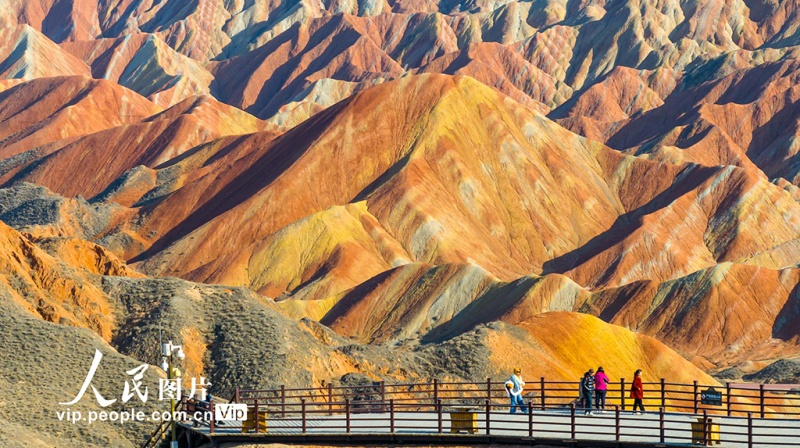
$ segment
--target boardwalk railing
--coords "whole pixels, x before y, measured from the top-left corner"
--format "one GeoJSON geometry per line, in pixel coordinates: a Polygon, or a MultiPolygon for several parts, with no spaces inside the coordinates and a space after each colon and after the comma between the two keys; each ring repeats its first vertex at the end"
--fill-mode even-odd
{"type": "MultiPolygon", "coordinates": [[[[440,400],[445,406],[462,405],[482,405],[486,399],[493,405],[507,402],[502,382],[488,379],[484,382],[441,382],[437,380],[427,383],[389,384],[382,382],[359,386],[334,386],[330,384],[325,387],[311,388],[287,388],[283,386],[272,390],[252,390],[236,389],[232,401],[253,404],[258,402],[272,413],[285,414],[287,406],[299,404],[303,399],[309,404],[327,404],[330,412],[341,412],[344,400],[349,398],[358,411],[368,412],[383,411],[389,399],[393,399],[397,405],[416,410],[424,410],[433,406],[440,400]]],[[[744,417],[749,413],[758,418],[800,418],[800,385],[776,385],[733,383],[711,385],[674,383],[662,380],[644,383],[644,406],[653,409],[664,408],[666,412],[675,412],[700,414],[704,411],[712,415],[739,416],[744,417]],[[721,406],[703,404],[701,393],[711,388],[721,394],[721,406]]],[[[535,381],[527,383],[522,394],[526,401],[532,401],[537,409],[543,410],[565,408],[578,399],[579,382],[548,381],[543,377],[535,381]]],[[[633,399],[629,398],[630,382],[622,377],[621,381],[609,383],[606,399],[607,406],[618,405],[623,412],[632,409],[633,399]]]]}
{"type": "MultiPolygon", "coordinates": [[[[303,389],[282,387],[272,390],[236,390],[231,401],[247,405],[249,415],[269,415],[268,428],[259,428],[260,418],[254,420],[254,433],[293,435],[358,434],[447,434],[458,429],[468,429],[480,435],[577,440],[581,439],[663,443],[707,444],[720,439],[730,446],[800,446],[800,386],[735,384],[710,385],[670,383],[663,380],[644,384],[646,414],[632,414],[632,399],[628,398],[630,383],[623,380],[609,384],[605,412],[590,416],[577,403],[578,383],[540,380],[527,383],[524,391],[525,411],[512,414],[501,382],[488,380],[479,383],[434,381],[429,383],[389,384],[381,382],[359,386],[332,386],[303,389]],[[721,393],[720,406],[704,404],[700,395],[710,387],[721,393]],[[468,414],[467,422],[461,421],[468,414]]],[[[242,434],[242,428],[215,427],[213,420],[204,423],[209,434],[242,434]]],[[[183,410],[189,410],[192,401],[184,400],[183,410]]]]}
{"type": "Polygon", "coordinates": [[[172,420],[171,418],[163,421],[159,425],[144,443],[141,448],[154,448],[159,447],[169,434],[171,428],[172,420]]]}

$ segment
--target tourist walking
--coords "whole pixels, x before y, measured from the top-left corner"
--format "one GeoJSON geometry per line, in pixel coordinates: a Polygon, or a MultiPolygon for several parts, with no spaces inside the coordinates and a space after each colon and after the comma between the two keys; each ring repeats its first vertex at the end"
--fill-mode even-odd
{"type": "Polygon", "coordinates": [[[637,407],[642,413],[646,411],[643,406],[643,385],[641,377],[642,371],[640,369],[635,371],[633,381],[631,387],[630,393],[630,397],[634,399],[634,408],[633,406],[634,413],[638,414],[637,407]]]}
{"type": "Polygon", "coordinates": [[[595,408],[600,412],[604,411],[605,407],[607,390],[607,386],[609,382],[608,376],[606,375],[602,366],[600,366],[594,376],[595,384],[595,408]]]}
{"type": "Polygon", "coordinates": [[[595,387],[594,371],[595,370],[591,369],[585,373],[583,379],[581,383],[582,391],[585,398],[585,415],[593,415],[592,410],[592,399],[594,395],[595,387]]]}
{"type": "Polygon", "coordinates": [[[505,383],[505,388],[506,394],[510,399],[510,413],[514,414],[518,405],[523,413],[527,413],[527,408],[524,403],[522,395],[523,395],[525,383],[522,379],[521,374],[521,369],[518,367],[514,369],[513,373],[505,383]]]}

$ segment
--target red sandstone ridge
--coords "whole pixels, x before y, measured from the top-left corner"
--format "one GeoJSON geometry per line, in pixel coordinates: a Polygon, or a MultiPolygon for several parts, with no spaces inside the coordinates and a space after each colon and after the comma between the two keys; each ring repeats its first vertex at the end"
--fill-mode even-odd
{"type": "Polygon", "coordinates": [[[738,70],[725,77],[673,95],[661,106],[651,110],[617,128],[608,139],[609,145],[637,154],[646,154],[650,157],[663,160],[689,160],[709,165],[728,164],[749,167],[755,164],[770,178],[782,177],[797,184],[798,171],[793,161],[797,152],[793,143],[799,131],[795,120],[798,94],[795,84],[800,66],[795,62],[777,62],[738,70]]]}
{"type": "Polygon", "coordinates": [[[46,144],[77,137],[113,127],[137,122],[160,111],[159,107],[138,95],[112,82],[74,76],[41,79],[20,84],[0,93],[0,121],[3,125],[0,129],[0,157],[8,158],[46,144]]]}
{"type": "MultiPolygon", "coordinates": [[[[339,318],[363,319],[350,304],[364,296],[397,301],[393,309],[408,308],[408,320],[377,319],[384,326],[359,335],[369,342],[428,334],[439,325],[418,327],[419,303],[434,303],[441,294],[460,303],[426,310],[429,319],[448,324],[430,335],[457,334],[485,321],[479,315],[515,322],[548,310],[580,310],[593,295],[638,282],[681,282],[691,274],[726,261],[760,264],[777,269],[797,263],[794,241],[798,238],[798,221],[784,218],[797,213],[798,204],[783,190],[750,171],[731,167],[678,166],[626,156],[571,134],[536,113],[469,78],[425,75],[382,84],[364,91],[279,137],[265,132],[219,139],[198,146],[174,163],[154,167],[152,190],[162,193],[142,208],[132,230],[143,247],[121,252],[141,261],[141,268],[150,273],[249,286],[271,297],[287,297],[281,306],[294,317],[311,316],[340,329],[339,318]],[[567,276],[552,286],[532,280],[513,285],[526,275],[557,272],[567,276]],[[472,262],[478,275],[447,274],[436,266],[472,262]],[[768,233],[753,232],[753,215],[773,230],[768,233]],[[426,263],[429,268],[414,271],[409,263],[426,263]],[[340,181],[324,186],[318,180],[332,177],[340,181]],[[495,313],[476,312],[487,307],[495,313]]],[[[745,349],[732,355],[713,350],[696,352],[691,334],[682,333],[670,343],[718,362],[740,358],[745,349]]],[[[762,353],[769,334],[753,335],[746,344],[750,353],[762,353]]],[[[773,326],[782,305],[776,304],[760,322],[773,326]]],[[[619,306],[634,299],[619,288],[619,298],[607,299],[619,306]]],[[[686,320],[672,316],[664,326],[679,329],[686,320]]],[[[646,327],[653,335],[664,334],[659,327],[646,327]]],[[[595,313],[612,318],[603,308],[595,313]]]]}
{"type": "Polygon", "coordinates": [[[9,292],[12,300],[33,315],[46,321],[75,326],[89,328],[108,342],[118,324],[114,316],[114,309],[107,296],[91,279],[92,275],[119,275],[137,277],[142,277],[104,249],[91,243],[74,241],[64,244],[56,240],[44,243],[52,248],[52,256],[34,242],[0,222],[0,286],[9,292]],[[58,255],[64,256],[70,263],[63,263],[58,255]]]}
{"type": "MultiPolygon", "coordinates": [[[[20,160],[8,163],[1,179],[7,183],[24,181],[36,183],[66,196],[80,195],[90,198],[105,192],[105,198],[126,206],[132,205],[156,185],[155,173],[152,169],[168,162],[201,144],[228,135],[246,134],[262,130],[277,136],[275,128],[242,111],[220,103],[212,98],[203,96],[189,98],[162,112],[149,116],[124,116],[125,110],[110,110],[108,118],[112,121],[117,113],[118,125],[101,130],[81,129],[76,132],[84,135],[61,139],[40,146],[20,160]],[[135,181],[131,179],[106,191],[121,176],[136,167],[141,168],[135,181]],[[96,175],[74,178],[63,174],[87,169],[96,175]],[[115,153],[114,157],[108,157],[108,153],[115,153]]],[[[65,87],[58,85],[52,92],[64,91],[65,87]]],[[[126,92],[133,98],[138,96],[132,92],[126,92]]],[[[47,128],[36,131],[42,134],[47,128]]],[[[142,97],[137,100],[147,104],[142,97]]]]}
{"type": "MultiPolygon", "coordinates": [[[[655,285],[686,281],[695,273],[728,261],[781,269],[797,265],[800,205],[783,189],[767,181],[757,168],[710,167],[694,164],[677,165],[628,156],[566,131],[555,123],[472,78],[420,74],[366,89],[283,134],[260,130],[257,119],[250,128],[229,129],[239,136],[222,136],[221,124],[237,115],[212,100],[187,101],[133,124],[114,127],[41,148],[39,157],[9,173],[8,183],[24,180],[46,185],[59,194],[93,197],[133,208],[113,211],[92,233],[150,274],[251,287],[267,296],[287,298],[280,306],[292,316],[317,318],[346,334],[363,318],[360,308],[376,311],[394,301],[390,309],[408,311],[362,324],[356,336],[368,342],[456,335],[492,318],[516,323],[545,311],[586,309],[629,326],[644,319],[623,317],[591,304],[598,293],[619,308],[648,298],[623,294],[627,285],[650,281],[655,285]],[[67,181],[62,173],[96,162],[104,164],[95,176],[67,181]],[[113,160],[105,161],[102,143],[112,141],[119,153],[113,160]],[[538,282],[539,275],[559,281],[538,282]]],[[[765,354],[769,333],[752,333],[737,353],[726,352],[734,332],[699,350],[691,333],[678,331],[689,318],[665,313],[663,324],[641,327],[645,332],[668,339],[674,347],[721,363],[741,360],[744,353],[765,354]]],[[[768,309],[758,325],[776,326],[783,298],[768,309]]],[[[692,288],[669,299],[694,302],[692,288]]],[[[792,331],[783,336],[790,351],[792,331]]]]}
{"type": "MultiPolygon", "coordinates": [[[[557,358],[547,369],[572,376],[575,362],[539,322],[554,329],[628,339],[621,347],[667,353],[666,348],[573,313],[582,312],[658,339],[705,368],[798,354],[797,268],[800,264],[800,167],[798,159],[798,2],[700,1],[507,2],[479,1],[232,2],[219,0],[11,1],[0,13],[0,220],[26,232],[20,251],[34,254],[33,262],[7,267],[14,273],[56,263],[34,252],[37,244],[76,269],[110,277],[127,271],[109,252],[149,274],[253,289],[252,299],[296,319],[310,317],[320,339],[351,338],[366,346],[432,344],[476,334],[494,323],[507,328],[482,339],[503,347],[546,347],[536,359],[557,358]]],[[[31,307],[88,301],[62,287],[50,291],[33,275],[30,297],[14,296],[16,304],[31,307]]],[[[110,330],[64,307],[50,318],[89,327],[106,338],[110,330]]],[[[184,328],[197,348],[194,367],[202,369],[202,330],[184,328]]],[[[490,354],[499,366],[508,362],[499,350],[490,354]]],[[[67,276],[55,268],[41,278],[67,276]]],[[[314,375],[335,374],[316,365],[314,375]]]]}
{"type": "Polygon", "coordinates": [[[549,108],[561,103],[572,92],[568,87],[566,92],[559,91],[558,83],[548,74],[524,59],[521,55],[509,48],[496,43],[483,43],[472,45],[463,50],[444,55],[432,61],[419,69],[419,73],[439,73],[470,76],[489,86],[493,87],[519,102],[530,106],[544,114],[549,108]]]}
{"type": "MultiPolygon", "coordinates": [[[[345,203],[366,201],[367,211],[378,230],[388,233],[406,252],[401,259],[439,263],[472,259],[504,278],[537,270],[554,253],[570,251],[573,244],[611,225],[621,211],[621,205],[600,179],[602,170],[593,152],[600,151],[617,158],[614,153],[577,137],[470,78],[423,75],[373,87],[315,117],[266,145],[258,134],[239,141],[224,140],[207,149],[213,153],[236,144],[206,167],[207,171],[149,211],[145,228],[178,246],[185,259],[179,271],[163,271],[181,275],[192,271],[200,278],[242,282],[240,262],[261,263],[259,253],[272,247],[264,244],[233,253],[237,260],[221,260],[233,237],[241,245],[259,241],[299,219],[345,203]],[[556,229],[569,227],[550,201],[530,194],[536,187],[555,195],[595,224],[571,228],[560,247],[546,248],[544,243],[556,229]],[[569,177],[582,187],[579,192],[560,189],[558,179],[569,177]],[[582,203],[589,199],[597,203],[592,221],[582,203]],[[340,180],[330,185],[321,185],[317,180],[335,173],[340,180]],[[209,263],[188,253],[219,254],[209,263]],[[503,247],[511,247],[524,243],[509,256],[499,257],[503,247]],[[408,204],[402,214],[394,209],[397,203],[408,204]],[[258,220],[241,221],[255,211],[258,220]],[[231,201],[219,202],[213,197],[230,197],[231,201]],[[592,177],[580,176],[578,172],[592,173],[592,177]],[[228,236],[217,241],[219,231],[228,236]],[[494,152],[498,144],[506,150],[494,152]],[[493,173],[506,173],[497,179],[493,173]]],[[[178,264],[154,261],[166,256],[166,251],[148,263],[170,267],[178,264]]],[[[386,253],[385,263],[395,263],[396,255],[386,253]]]]}
{"type": "Polygon", "coordinates": [[[171,48],[156,35],[140,33],[114,39],[103,39],[63,43],[61,47],[82,60],[91,67],[92,76],[96,78],[110,80],[137,92],[159,105],[166,108],[192,96],[208,94],[213,77],[199,62],[180,54],[171,48]]]}
{"type": "Polygon", "coordinates": [[[214,71],[217,80],[217,90],[222,100],[264,118],[274,115],[282,105],[290,101],[313,82],[328,78],[351,82],[364,81],[379,77],[398,78],[403,72],[402,67],[381,48],[370,34],[377,34],[378,30],[370,23],[343,15],[313,21],[306,26],[295,26],[275,37],[272,41],[253,51],[221,63],[214,71]]]}
{"type": "MultiPolygon", "coordinates": [[[[760,2],[731,5],[723,1],[682,3],[623,0],[572,3],[494,2],[361,1],[318,4],[274,2],[225,2],[221,0],[159,1],[124,0],[116,2],[78,1],[68,7],[52,0],[12,1],[0,14],[0,26],[7,34],[26,26],[29,39],[8,38],[18,50],[0,64],[8,77],[32,77],[77,74],[71,54],[90,66],[92,76],[117,81],[166,108],[190,96],[210,93],[220,100],[277,123],[296,124],[369,85],[420,70],[469,75],[523,102],[541,102],[549,111],[585,93],[585,106],[604,114],[595,99],[614,109],[615,96],[624,103],[635,93],[633,78],[620,85],[619,70],[639,71],[644,84],[662,98],[680,83],[682,88],[769,62],[792,60],[798,56],[792,24],[798,8],[794,2],[776,4],[760,2]],[[50,64],[41,64],[36,54],[46,47],[50,64]],[[19,54],[26,50],[25,70],[19,69],[19,54]],[[627,92],[614,93],[614,89],[624,85],[627,92]],[[608,95],[593,87],[599,83],[608,95]]],[[[586,121],[576,116],[567,126],[596,138],[607,137],[609,122],[586,121]]],[[[619,104],[628,116],[632,104],[619,104]]]]}
{"type": "MultiPolygon", "coordinates": [[[[182,263],[151,261],[171,274],[189,275],[198,280],[252,283],[235,268],[249,258],[249,272],[254,273],[255,254],[279,245],[276,232],[297,221],[343,204],[366,200],[366,210],[348,212],[357,218],[365,212],[405,251],[400,260],[440,263],[473,261],[501,278],[509,279],[529,273],[564,272],[586,287],[614,286],[644,279],[665,281],[725,261],[753,257],[796,239],[799,229],[796,221],[784,219],[783,210],[797,210],[799,205],[757,173],[731,168],[705,168],[695,165],[678,166],[631,158],[566,132],[558,126],[468,78],[421,76],[381,85],[361,93],[273,141],[262,135],[218,141],[206,146],[193,157],[214,159],[201,173],[160,204],[155,203],[143,228],[162,236],[147,258],[194,232],[196,243],[179,242],[182,263]],[[275,235],[247,252],[234,251],[239,260],[192,261],[195,253],[223,255],[233,237],[237,247],[275,235]],[[754,213],[775,229],[770,235],[728,230],[747,227],[754,213]],[[323,171],[365,173],[325,187],[316,183],[323,171]],[[263,173],[260,166],[279,170],[269,177],[252,177],[244,167],[263,173]],[[257,203],[258,224],[241,221],[257,203]],[[232,198],[225,206],[212,197],[232,198]],[[374,130],[363,134],[352,123],[374,130]],[[405,213],[397,214],[396,204],[405,204],[405,213]],[[230,236],[216,242],[218,231],[230,236]],[[646,186],[641,179],[659,179],[646,186]],[[571,213],[566,217],[562,208],[569,205],[571,213]],[[227,147],[221,158],[212,155],[227,147]],[[292,207],[292,198],[305,198],[292,207]],[[374,141],[384,142],[378,153],[374,141]],[[329,160],[330,151],[341,155],[329,160]],[[229,163],[243,168],[228,170],[229,163]],[[394,123],[382,129],[382,122],[394,123]],[[227,227],[238,229],[229,235],[227,227]]],[[[774,252],[774,266],[781,267],[796,263],[790,251],[774,252]]],[[[393,265],[398,256],[392,255],[384,261],[393,265]]]]}
{"type": "MultiPolygon", "coordinates": [[[[96,348],[104,355],[101,366],[92,377],[92,386],[107,398],[119,392],[118,372],[141,365],[165,328],[174,342],[181,344],[186,355],[179,366],[188,378],[203,375],[215,383],[217,396],[231,395],[234,386],[273,388],[280,384],[307,387],[343,382],[346,375],[393,382],[420,382],[432,376],[448,381],[483,381],[485,377],[502,378],[514,365],[549,378],[575,378],[589,365],[609,365],[612,380],[642,367],[648,376],[669,378],[684,383],[697,379],[706,384],[717,384],[706,374],[657,340],[601,321],[590,315],[564,312],[539,314],[533,319],[513,325],[496,322],[461,334],[452,340],[416,348],[358,344],[311,320],[294,321],[276,311],[276,304],[246,289],[196,284],[177,279],[143,278],[100,247],[80,239],[32,239],[0,223],[0,303],[5,331],[0,336],[6,350],[2,373],[4,378],[30,377],[3,396],[6,402],[41,410],[77,391],[86,374],[86,364],[96,348]],[[607,342],[606,350],[598,352],[585,339],[607,342]],[[233,362],[218,370],[217,359],[241,359],[254,361],[233,362]],[[26,393],[28,386],[42,390],[36,395],[26,393]],[[253,343],[253,328],[259,329],[258,343],[253,343]],[[52,390],[50,383],[69,385],[52,390]],[[153,315],[158,317],[159,325],[152,325],[153,315]],[[33,360],[29,352],[40,354],[33,360]]],[[[126,426],[97,424],[89,434],[52,432],[60,423],[55,415],[44,414],[33,419],[22,415],[3,416],[6,437],[17,432],[25,434],[25,440],[67,446],[77,442],[87,446],[134,446],[150,429],[148,424],[133,422],[126,426]]],[[[146,370],[143,385],[154,391],[162,371],[151,368],[146,370]]],[[[82,400],[74,406],[83,413],[96,409],[94,400],[82,400]]],[[[148,402],[136,405],[148,413],[157,409],[148,402]]]]}
{"type": "Polygon", "coordinates": [[[68,75],[89,76],[90,72],[86,64],[62,49],[46,37],[26,24],[13,27],[0,28],[0,68],[0,79],[16,79],[27,80],[35,78],[68,75]]]}

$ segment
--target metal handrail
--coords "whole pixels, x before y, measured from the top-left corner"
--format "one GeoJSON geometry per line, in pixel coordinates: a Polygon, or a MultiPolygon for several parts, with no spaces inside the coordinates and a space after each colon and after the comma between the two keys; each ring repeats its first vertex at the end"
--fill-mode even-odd
{"type": "Polygon", "coordinates": [[[154,448],[158,447],[161,443],[164,437],[169,431],[170,426],[172,422],[172,415],[170,418],[163,421],[143,444],[141,448],[154,448]]]}

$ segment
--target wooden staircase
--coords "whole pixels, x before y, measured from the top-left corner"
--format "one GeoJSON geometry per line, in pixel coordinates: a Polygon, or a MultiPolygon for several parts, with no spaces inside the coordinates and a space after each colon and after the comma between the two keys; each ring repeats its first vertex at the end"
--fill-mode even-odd
{"type": "Polygon", "coordinates": [[[172,420],[164,420],[159,426],[142,445],[142,448],[169,448],[170,442],[170,431],[172,420]]]}

